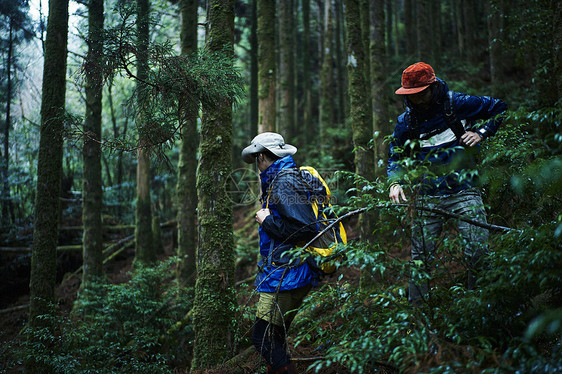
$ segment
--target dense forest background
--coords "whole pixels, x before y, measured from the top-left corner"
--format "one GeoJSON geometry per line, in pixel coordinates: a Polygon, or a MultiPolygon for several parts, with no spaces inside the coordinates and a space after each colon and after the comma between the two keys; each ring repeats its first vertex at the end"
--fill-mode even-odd
{"type": "Polygon", "coordinates": [[[340,0],[138,0],[134,2],[117,0],[0,0],[0,115],[0,259],[0,370],[8,372],[73,373],[263,372],[265,367],[249,341],[255,312],[253,282],[257,260],[257,226],[253,219],[259,196],[256,168],[242,163],[240,152],[258,132],[277,131],[298,148],[296,163],[317,168],[332,189],[332,201],[347,228],[350,242],[344,249],[347,259],[308,296],[289,337],[293,356],[301,372],[336,373],[512,373],[562,373],[562,111],[561,2],[554,0],[340,0]],[[386,155],[396,116],[403,110],[402,98],[394,94],[405,67],[418,61],[428,62],[453,91],[500,98],[509,105],[509,113],[497,135],[483,143],[480,170],[491,233],[490,263],[476,291],[463,288],[464,258],[453,224],[441,237],[431,299],[423,307],[412,309],[406,300],[409,273],[424,271],[409,261],[409,236],[413,207],[389,204],[386,176],[386,155]]]}

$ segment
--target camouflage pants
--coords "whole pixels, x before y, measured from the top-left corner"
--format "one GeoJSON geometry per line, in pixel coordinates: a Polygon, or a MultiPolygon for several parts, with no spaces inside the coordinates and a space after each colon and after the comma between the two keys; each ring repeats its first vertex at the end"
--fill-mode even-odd
{"type": "MultiPolygon", "coordinates": [[[[436,240],[441,234],[446,217],[437,213],[417,210],[412,229],[412,239],[411,258],[413,262],[421,261],[425,267],[426,272],[429,273],[434,257],[436,240]]],[[[419,198],[416,203],[417,207],[436,208],[480,222],[486,223],[486,216],[480,192],[476,189],[468,189],[453,195],[443,196],[426,196],[419,198]]],[[[458,219],[457,224],[468,265],[468,276],[467,285],[469,289],[474,287],[476,280],[476,273],[480,267],[481,259],[483,255],[487,254],[487,246],[489,234],[488,230],[458,219]]],[[[409,290],[409,301],[413,304],[418,304],[427,297],[430,287],[428,279],[420,280],[411,276],[409,290]]]]}

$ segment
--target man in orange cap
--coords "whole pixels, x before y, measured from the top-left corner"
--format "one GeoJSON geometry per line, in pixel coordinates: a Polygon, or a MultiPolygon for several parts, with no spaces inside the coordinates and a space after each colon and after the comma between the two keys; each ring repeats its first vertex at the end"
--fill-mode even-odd
{"type": "MultiPolygon", "coordinates": [[[[438,78],[430,64],[418,62],[403,70],[401,85],[395,93],[404,97],[405,111],[398,118],[390,145],[387,172],[391,184],[389,195],[391,201],[398,203],[407,201],[405,186],[413,187],[416,196],[415,205],[441,209],[486,223],[486,216],[478,184],[475,157],[482,141],[496,133],[508,106],[503,101],[488,97],[479,97],[450,91],[445,82],[438,78]],[[408,160],[413,160],[415,165],[424,167],[424,175],[410,182],[407,173],[408,160]],[[485,120],[477,125],[477,120],[485,120]]],[[[412,226],[412,243],[411,256],[413,261],[421,260],[428,272],[434,256],[436,238],[442,233],[444,216],[419,210],[412,226]]],[[[487,253],[488,230],[459,220],[458,227],[468,261],[468,289],[475,287],[475,274],[481,263],[481,257],[487,253]]],[[[429,296],[429,281],[411,278],[409,289],[409,302],[419,306],[429,296]]]]}

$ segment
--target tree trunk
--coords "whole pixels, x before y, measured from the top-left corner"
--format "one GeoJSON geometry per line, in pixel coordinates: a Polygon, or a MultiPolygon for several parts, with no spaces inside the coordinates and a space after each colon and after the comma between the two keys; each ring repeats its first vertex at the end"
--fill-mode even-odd
{"type": "Polygon", "coordinates": [[[387,98],[386,85],[387,77],[385,73],[385,63],[386,59],[384,43],[385,39],[384,32],[384,0],[373,0],[370,5],[371,25],[371,46],[370,50],[371,76],[372,112],[373,120],[373,131],[375,136],[374,147],[375,162],[374,165],[374,172],[375,176],[381,176],[385,174],[386,168],[379,165],[385,165],[384,161],[386,154],[384,143],[384,137],[391,132],[388,128],[388,119],[387,98]]]}
{"type": "Polygon", "coordinates": [[[276,98],[275,100],[276,88],[275,84],[276,76],[275,31],[275,1],[271,0],[257,0],[258,24],[257,34],[258,38],[258,96],[259,100],[258,131],[260,133],[270,131],[275,131],[276,127],[276,98]]]}
{"type": "Polygon", "coordinates": [[[3,181],[1,202],[0,200],[2,216],[0,222],[1,225],[7,226],[14,221],[13,210],[11,209],[10,186],[8,178],[9,176],[9,163],[10,159],[9,154],[9,141],[11,122],[12,81],[12,73],[13,46],[14,42],[13,37],[14,21],[12,16],[10,16],[9,24],[8,47],[8,55],[6,61],[6,67],[5,74],[7,75],[6,100],[6,114],[4,128],[4,149],[3,160],[0,160],[1,166],[1,176],[3,181]]]}
{"type": "Polygon", "coordinates": [[[439,66],[439,61],[441,60],[442,52],[442,32],[441,9],[441,0],[430,0],[430,16],[432,33],[433,37],[431,38],[433,62],[438,69],[439,66]]]}
{"type": "MultiPolygon", "coordinates": [[[[184,116],[182,126],[182,138],[178,166],[177,199],[178,210],[177,217],[178,241],[177,253],[179,260],[177,271],[177,279],[181,285],[195,285],[196,269],[195,258],[197,229],[196,231],[197,199],[196,179],[197,161],[197,148],[198,144],[197,133],[197,110],[187,110],[184,116]]],[[[181,51],[183,55],[194,55],[197,51],[197,24],[198,4],[197,0],[180,0],[181,26],[181,51]]]]}
{"type": "Polygon", "coordinates": [[[463,59],[465,55],[465,35],[464,37],[465,31],[463,13],[463,3],[467,0],[463,0],[455,1],[453,0],[454,13],[456,26],[456,32],[458,44],[458,56],[463,59]]]}
{"type": "MultiPolygon", "coordinates": [[[[554,63],[553,64],[553,72],[552,76],[557,77],[562,77],[562,4],[556,0],[551,0],[551,6],[553,18],[553,34],[552,55],[554,63]]],[[[554,83],[556,87],[557,96],[555,102],[559,101],[562,97],[562,79],[556,79],[554,83]]]]}
{"type": "Polygon", "coordinates": [[[333,45],[334,32],[333,17],[333,7],[332,0],[326,0],[324,6],[324,34],[323,57],[321,68],[320,81],[320,139],[326,139],[326,129],[331,128],[334,123],[334,82],[333,59],[334,54],[333,45]]]}
{"type": "MultiPolygon", "coordinates": [[[[389,57],[394,46],[394,41],[392,38],[392,28],[393,2],[395,0],[385,0],[383,7],[383,13],[382,17],[385,24],[386,31],[382,32],[386,39],[385,46],[386,47],[385,54],[389,57]],[[386,17],[384,12],[384,8],[386,8],[386,17]]],[[[373,1],[370,1],[369,7],[372,8],[374,7],[373,1]]]]}
{"type": "MultiPolygon", "coordinates": [[[[153,247],[152,228],[152,219],[150,189],[150,164],[149,151],[146,147],[146,140],[141,136],[137,153],[137,192],[136,215],[135,242],[135,262],[147,264],[156,261],[156,254],[153,247]]],[[[137,43],[137,75],[139,79],[137,82],[137,127],[140,129],[146,125],[143,123],[145,116],[144,114],[147,101],[147,88],[145,83],[148,76],[149,67],[148,62],[149,24],[149,0],[137,0],[137,29],[139,34],[137,43]]]]}
{"type": "Polygon", "coordinates": [[[462,9],[464,16],[465,41],[467,56],[468,61],[473,64],[478,63],[478,48],[476,44],[478,29],[476,23],[475,14],[476,8],[475,0],[463,0],[463,9],[462,9]]]}
{"type": "MultiPolygon", "coordinates": [[[[360,0],[346,0],[344,4],[346,8],[347,34],[348,54],[347,63],[349,87],[350,107],[350,116],[353,134],[353,140],[355,151],[355,165],[357,174],[369,180],[373,180],[374,162],[373,152],[369,144],[372,137],[372,121],[371,104],[370,99],[369,83],[367,79],[367,56],[363,39],[363,34],[361,22],[360,0]]],[[[365,238],[370,230],[370,225],[366,216],[361,225],[362,236],[365,238]]]]}
{"type": "Polygon", "coordinates": [[[102,196],[101,151],[100,147],[102,122],[102,78],[100,71],[102,66],[104,9],[103,0],[90,0],[88,17],[89,29],[89,47],[85,70],[86,78],[86,112],[84,126],[85,137],[83,147],[83,180],[82,184],[83,198],[83,207],[82,218],[84,230],[83,235],[83,260],[82,287],[87,287],[90,282],[103,275],[103,263],[102,196]]]}
{"type": "MultiPolygon", "coordinates": [[[[47,315],[52,313],[51,305],[54,301],[54,292],[56,280],[56,248],[58,240],[58,228],[60,213],[60,204],[62,169],[64,113],[65,102],[66,68],[68,25],[68,0],[50,0],[46,39],[42,89],[41,120],[40,141],[37,168],[37,184],[33,241],[33,250],[31,262],[30,287],[30,308],[29,323],[31,327],[48,326],[53,319],[36,318],[41,315],[47,315]]],[[[31,373],[41,368],[33,368],[33,363],[28,363],[26,367],[31,373]]]]}
{"type": "Polygon", "coordinates": [[[502,22],[503,6],[503,0],[487,0],[487,10],[488,16],[487,20],[489,40],[490,56],[490,74],[492,85],[492,90],[494,97],[503,97],[503,69],[502,40],[501,31],[503,28],[502,22]]]}
{"type": "MultiPolygon", "coordinates": [[[[208,369],[226,361],[232,353],[235,302],[234,281],[234,251],[232,205],[226,191],[227,176],[232,172],[231,148],[232,144],[232,102],[228,101],[214,109],[204,108],[204,117],[201,128],[200,155],[197,180],[198,198],[199,245],[197,255],[197,276],[193,314],[195,336],[193,354],[192,369],[208,369]]],[[[211,0],[208,14],[209,32],[207,47],[210,51],[226,53],[233,57],[234,23],[234,0],[211,0]]]]}
{"type": "Polygon", "coordinates": [[[336,77],[335,89],[337,96],[337,104],[338,102],[335,118],[336,122],[341,125],[345,125],[345,120],[347,117],[346,111],[347,111],[346,101],[347,95],[345,58],[344,57],[346,49],[345,48],[345,44],[342,39],[345,39],[344,30],[345,28],[343,19],[344,15],[343,4],[341,1],[336,1],[334,10],[335,12],[335,31],[336,77]]]}
{"type": "Polygon", "coordinates": [[[293,138],[294,118],[295,111],[294,98],[294,72],[294,54],[295,46],[293,42],[294,21],[292,0],[279,0],[278,5],[279,31],[279,92],[280,96],[279,115],[279,131],[285,138],[289,139],[293,138]]]}
{"type": "Polygon", "coordinates": [[[393,15],[394,21],[393,27],[394,39],[394,57],[398,57],[399,56],[400,48],[400,39],[401,41],[399,30],[399,23],[400,19],[399,14],[399,0],[394,0],[394,17],[393,15]]]}
{"type": "Polygon", "coordinates": [[[413,4],[413,0],[405,0],[404,5],[405,22],[406,44],[406,52],[408,61],[412,61],[417,55],[417,48],[416,27],[415,18],[414,16],[415,8],[413,4]]]}
{"type": "MultiPolygon", "coordinates": [[[[114,107],[113,102],[113,95],[112,91],[113,85],[113,79],[110,79],[108,83],[108,100],[110,108],[110,114],[112,123],[113,131],[113,136],[117,139],[120,135],[125,136],[127,132],[128,122],[128,116],[124,116],[124,126],[121,132],[117,123],[117,118],[114,107]]],[[[117,150],[117,167],[115,181],[118,191],[118,201],[123,202],[123,190],[122,186],[123,180],[123,150],[117,150]]],[[[118,218],[122,218],[122,204],[118,204],[117,211],[116,213],[118,218]]]]}
{"type": "Polygon", "coordinates": [[[310,0],[302,0],[303,22],[303,50],[302,54],[303,64],[303,83],[304,89],[303,98],[304,102],[303,107],[303,116],[304,140],[307,145],[314,137],[314,132],[312,118],[312,81],[311,66],[310,62],[312,57],[311,49],[310,28],[310,0]]]}
{"type": "Polygon", "coordinates": [[[250,133],[253,137],[258,131],[259,108],[258,89],[258,50],[257,25],[258,20],[257,13],[257,4],[258,0],[251,0],[252,11],[251,16],[251,29],[250,33],[251,59],[251,68],[250,103],[250,133]]]}
{"type": "Polygon", "coordinates": [[[432,31],[430,27],[429,10],[429,0],[416,0],[416,17],[417,53],[418,61],[423,61],[430,64],[435,64],[432,58],[431,43],[431,39],[432,31]]]}

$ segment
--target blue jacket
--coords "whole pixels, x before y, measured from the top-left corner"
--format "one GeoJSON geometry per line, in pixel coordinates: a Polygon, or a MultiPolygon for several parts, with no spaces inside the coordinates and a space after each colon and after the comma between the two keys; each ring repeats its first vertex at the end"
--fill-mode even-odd
{"type": "MultiPolygon", "coordinates": [[[[438,82],[434,87],[432,94],[432,104],[427,108],[423,110],[416,109],[405,95],[405,112],[398,117],[389,150],[389,158],[387,170],[387,175],[391,181],[402,183],[404,169],[400,162],[403,155],[408,154],[404,150],[404,144],[414,136],[420,139],[420,147],[415,158],[418,162],[427,162],[431,171],[431,177],[423,176],[417,182],[421,182],[420,193],[426,195],[445,195],[452,194],[477,185],[476,156],[480,150],[480,146],[466,148],[461,145],[445,121],[443,106],[444,100],[449,100],[447,84],[438,78],[438,82]]],[[[479,97],[460,93],[452,92],[452,102],[453,112],[463,124],[466,130],[477,131],[483,139],[494,135],[500,125],[507,107],[503,101],[489,97],[479,97]],[[476,120],[488,120],[479,126],[474,125],[476,120]]]]}
{"type": "Polygon", "coordinates": [[[268,208],[271,213],[262,223],[259,230],[261,260],[258,265],[259,271],[254,284],[259,292],[267,292],[286,291],[311,284],[317,285],[318,277],[308,264],[295,256],[291,256],[286,252],[296,247],[297,243],[307,242],[317,234],[316,225],[309,225],[317,220],[308,199],[307,190],[295,169],[290,169],[296,167],[292,156],[287,156],[276,161],[267,169],[260,174],[263,203],[263,208],[268,208]],[[269,194],[269,202],[266,200],[269,194]]]}

